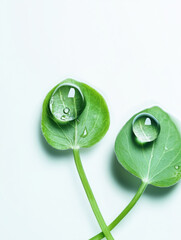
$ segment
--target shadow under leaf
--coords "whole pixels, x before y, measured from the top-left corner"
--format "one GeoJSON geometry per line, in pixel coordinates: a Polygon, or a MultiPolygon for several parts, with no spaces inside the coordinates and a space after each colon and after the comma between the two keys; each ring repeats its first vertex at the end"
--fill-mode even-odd
{"type": "Polygon", "coordinates": [[[72,156],[72,151],[71,149],[67,150],[59,150],[54,148],[48,144],[43,135],[41,129],[41,120],[39,120],[38,127],[38,135],[40,143],[43,148],[49,156],[54,157],[51,159],[56,160],[61,160],[62,157],[63,159],[67,157],[72,156]]]}
{"type": "MultiPolygon", "coordinates": [[[[111,171],[112,175],[116,182],[126,189],[136,192],[138,189],[141,183],[141,180],[130,173],[119,163],[116,157],[115,153],[112,153],[111,160],[111,171]]],[[[170,193],[176,188],[177,184],[170,187],[162,188],[150,185],[149,184],[146,190],[145,189],[145,194],[147,194],[153,197],[164,197],[164,196],[169,194],[170,193]]]]}

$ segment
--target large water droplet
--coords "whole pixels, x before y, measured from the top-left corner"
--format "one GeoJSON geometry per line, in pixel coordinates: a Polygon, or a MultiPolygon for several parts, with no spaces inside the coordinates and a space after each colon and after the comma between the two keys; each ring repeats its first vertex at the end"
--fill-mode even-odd
{"type": "Polygon", "coordinates": [[[138,114],[134,119],[132,123],[132,129],[134,134],[139,142],[144,143],[152,142],[152,141],[156,140],[160,132],[160,125],[158,121],[153,115],[146,113],[140,113],[142,114],[138,114]]]}
{"type": "Polygon", "coordinates": [[[49,104],[49,108],[55,120],[60,123],[66,123],[70,121],[72,121],[78,118],[83,111],[85,107],[85,102],[84,97],[80,89],[76,86],[72,84],[60,84],[54,91],[50,99],[49,104]]]}

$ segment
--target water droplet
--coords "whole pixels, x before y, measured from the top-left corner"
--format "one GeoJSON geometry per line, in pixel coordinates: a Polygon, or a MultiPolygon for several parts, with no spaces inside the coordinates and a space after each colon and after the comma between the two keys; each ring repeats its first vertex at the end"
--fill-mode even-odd
{"type": "Polygon", "coordinates": [[[67,114],[70,112],[70,109],[66,107],[66,108],[63,109],[63,111],[66,115],[67,114]]]}
{"type": "Polygon", "coordinates": [[[86,127],[81,135],[82,138],[83,136],[83,138],[87,136],[88,134],[87,128],[86,127]]]}
{"type": "Polygon", "coordinates": [[[153,115],[146,113],[140,113],[142,114],[138,114],[134,119],[132,123],[132,129],[135,136],[140,143],[147,143],[156,140],[160,132],[160,125],[158,121],[153,115]]]}
{"type": "Polygon", "coordinates": [[[80,88],[75,85],[71,84],[60,84],[54,91],[51,96],[49,102],[49,108],[54,120],[58,122],[59,123],[66,123],[70,121],[72,121],[78,118],[83,111],[85,107],[85,100],[80,88]]]}
{"type": "Polygon", "coordinates": [[[167,152],[168,149],[165,145],[165,149],[167,152]]]}
{"type": "Polygon", "coordinates": [[[178,164],[177,166],[176,164],[175,169],[178,170],[179,168],[178,164]]]}

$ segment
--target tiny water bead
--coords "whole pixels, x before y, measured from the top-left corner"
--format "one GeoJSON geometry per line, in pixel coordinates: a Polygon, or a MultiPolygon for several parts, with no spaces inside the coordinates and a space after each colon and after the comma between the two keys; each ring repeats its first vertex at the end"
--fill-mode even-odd
{"type": "Polygon", "coordinates": [[[176,164],[175,169],[178,170],[179,168],[178,164],[177,166],[176,164]]]}
{"type": "Polygon", "coordinates": [[[146,113],[140,113],[142,114],[138,114],[133,120],[132,125],[132,130],[135,136],[140,143],[147,143],[156,140],[160,132],[160,125],[158,121],[153,115],[146,113]]]}
{"type": "Polygon", "coordinates": [[[81,91],[77,86],[70,84],[60,84],[54,91],[49,101],[49,108],[52,115],[55,120],[60,123],[66,123],[74,120],[78,118],[83,111],[85,107],[85,100],[83,95],[81,91]]]}

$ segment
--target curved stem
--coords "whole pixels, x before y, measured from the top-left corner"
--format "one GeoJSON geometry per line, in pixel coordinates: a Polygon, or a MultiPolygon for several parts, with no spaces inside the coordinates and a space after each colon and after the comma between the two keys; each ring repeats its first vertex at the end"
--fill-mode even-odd
{"type": "MultiPolygon", "coordinates": [[[[131,201],[115,220],[108,226],[108,228],[110,231],[115,227],[116,227],[121,220],[125,217],[134,206],[137,202],[145,190],[148,184],[143,182],[142,183],[139,188],[137,192],[131,201]]],[[[90,239],[91,240],[99,240],[105,237],[103,232],[100,233],[90,239]]]]}
{"type": "Polygon", "coordinates": [[[114,239],[111,234],[103,218],[96,201],[90,186],[84,171],[81,161],[79,151],[78,149],[73,149],[74,158],[77,169],[78,172],[82,183],[85,191],[87,195],[87,197],[89,201],[95,216],[98,222],[103,233],[103,237],[106,237],[107,239],[108,240],[114,240],[114,239]]]}

